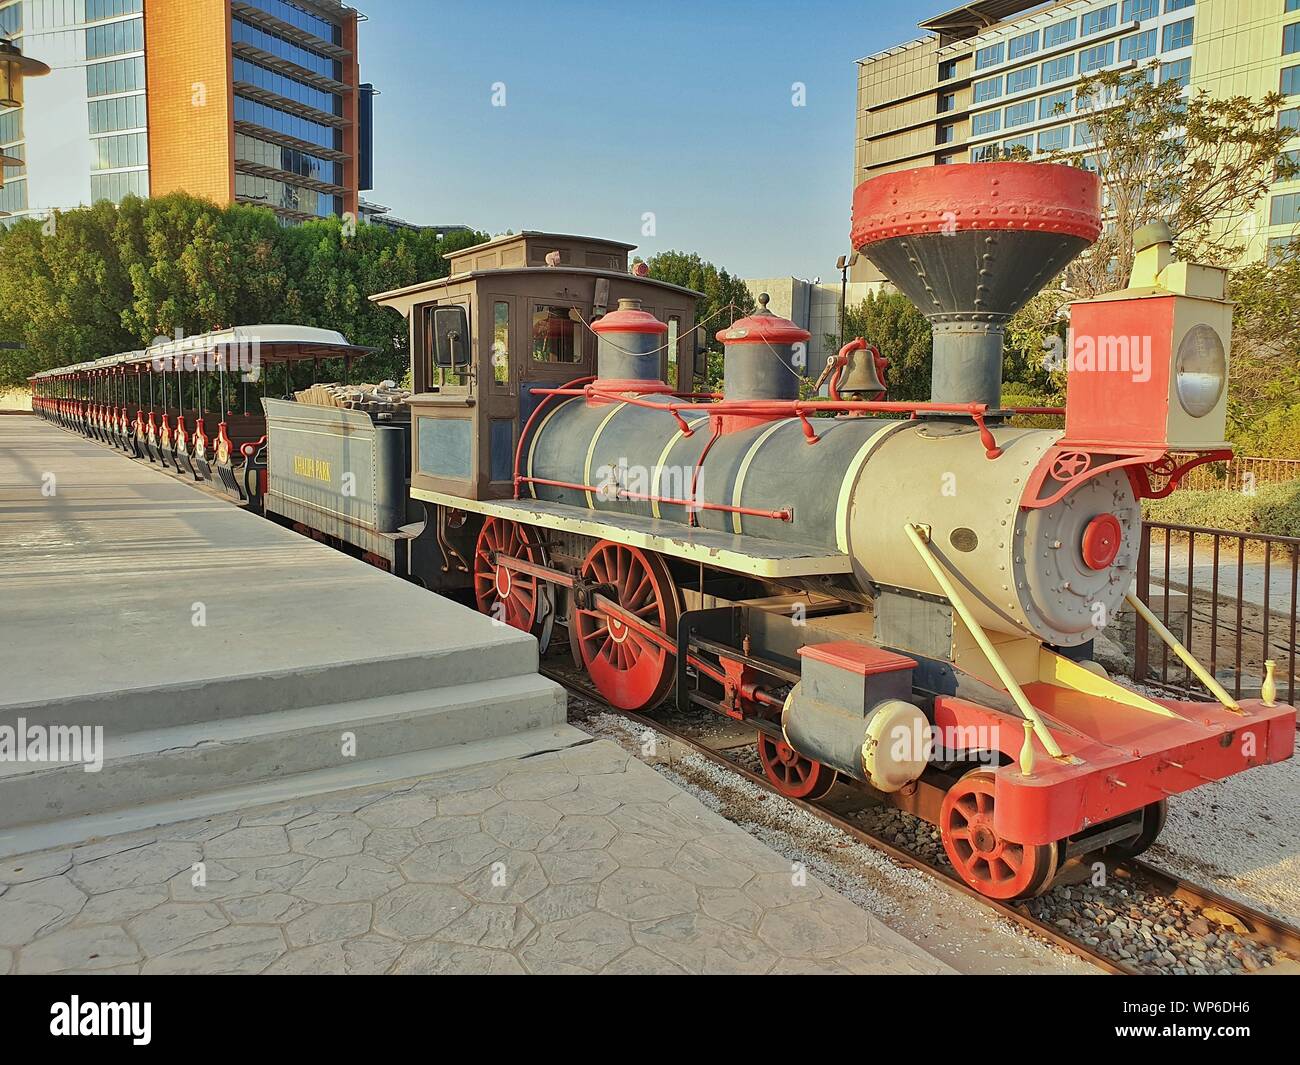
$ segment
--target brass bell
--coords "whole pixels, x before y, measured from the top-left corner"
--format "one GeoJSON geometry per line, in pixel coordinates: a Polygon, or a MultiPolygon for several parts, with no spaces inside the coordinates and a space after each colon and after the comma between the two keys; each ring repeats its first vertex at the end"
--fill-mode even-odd
{"type": "Polygon", "coordinates": [[[837,390],[841,395],[864,397],[872,400],[883,394],[888,386],[882,379],[881,370],[888,365],[888,360],[881,357],[877,348],[873,345],[868,345],[864,348],[850,351],[847,355],[847,361],[838,381],[837,390]]]}

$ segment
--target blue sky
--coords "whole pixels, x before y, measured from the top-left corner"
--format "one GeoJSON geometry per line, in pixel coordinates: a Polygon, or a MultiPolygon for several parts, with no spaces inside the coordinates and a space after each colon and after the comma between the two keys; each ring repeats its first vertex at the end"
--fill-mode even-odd
{"type": "Polygon", "coordinates": [[[814,0],[723,2],[588,0],[353,0],[370,19],[361,26],[362,78],[377,85],[375,188],[368,196],[413,221],[437,224],[463,222],[493,233],[527,228],[595,235],[638,244],[645,255],[668,249],[695,251],[742,276],[833,277],[835,257],[847,250],[851,200],[856,58],[920,35],[915,22],[945,5],[814,0]],[[792,106],[792,84],[806,85],[806,105],[792,106]],[[642,217],[653,212],[656,236],[642,236],[642,217]],[[493,107],[493,84],[505,86],[505,107],[493,107]]]}

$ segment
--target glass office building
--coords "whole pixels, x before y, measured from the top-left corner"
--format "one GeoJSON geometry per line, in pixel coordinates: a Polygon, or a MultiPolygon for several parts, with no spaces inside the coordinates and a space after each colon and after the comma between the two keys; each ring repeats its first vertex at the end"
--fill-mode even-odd
{"type": "MultiPolygon", "coordinates": [[[[1300,0],[1072,0],[1051,4],[1009,0],[977,0],[919,23],[926,36],[859,60],[854,185],[874,175],[911,167],[986,160],[1020,148],[1032,157],[1064,150],[1086,156],[1091,144],[1090,126],[1073,88],[1082,77],[1104,70],[1140,70],[1153,81],[1175,83],[1190,92],[1203,88],[1216,96],[1248,95],[1258,98],[1273,90],[1287,97],[1277,121],[1291,124],[1300,108],[1300,0]]],[[[1279,182],[1251,218],[1231,220],[1252,258],[1274,253],[1292,240],[1300,182],[1279,182]]],[[[874,280],[870,264],[860,259],[853,280],[874,280]]]]}
{"type": "Polygon", "coordinates": [[[107,200],[184,190],[222,203],[243,202],[268,206],[286,223],[359,211],[359,193],[369,185],[369,95],[362,99],[357,52],[357,11],[334,0],[21,0],[0,0],[0,29],[54,69],[50,76],[28,82],[25,107],[0,112],[0,149],[24,163],[7,169],[0,209],[18,217],[107,200]]]}

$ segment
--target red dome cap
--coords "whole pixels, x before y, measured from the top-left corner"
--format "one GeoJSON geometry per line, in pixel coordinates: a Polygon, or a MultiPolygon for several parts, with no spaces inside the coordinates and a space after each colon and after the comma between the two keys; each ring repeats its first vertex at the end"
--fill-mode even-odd
{"type": "Polygon", "coordinates": [[[640,309],[640,301],[633,299],[620,299],[618,309],[603,316],[592,323],[591,329],[598,334],[611,333],[630,333],[662,335],[668,333],[668,325],[658,320],[653,314],[640,309]]]}
{"type": "Polygon", "coordinates": [[[739,320],[716,334],[716,339],[725,345],[764,342],[772,344],[791,344],[810,340],[811,334],[788,320],[771,312],[766,308],[771,296],[762,292],[758,297],[760,308],[754,314],[739,320]]]}
{"type": "Polygon", "coordinates": [[[1009,161],[919,167],[878,176],[859,184],[853,197],[852,247],[861,249],[881,240],[910,235],[978,230],[1018,230],[1068,234],[1094,243],[1101,231],[1100,181],[1096,173],[1067,165],[1009,161]]]}

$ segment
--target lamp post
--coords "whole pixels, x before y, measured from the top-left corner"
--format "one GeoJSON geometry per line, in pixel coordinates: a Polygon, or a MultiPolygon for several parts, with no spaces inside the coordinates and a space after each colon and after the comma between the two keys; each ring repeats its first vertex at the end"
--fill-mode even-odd
{"type": "Polygon", "coordinates": [[[841,345],[845,342],[847,281],[848,270],[857,263],[859,255],[858,251],[853,251],[849,256],[842,255],[837,259],[836,268],[840,270],[842,275],[842,281],[839,320],[839,335],[841,345]]]}
{"type": "Polygon", "coordinates": [[[42,76],[50,74],[50,67],[41,61],[25,56],[13,41],[6,39],[0,39],[0,107],[21,107],[24,99],[23,82],[26,77],[42,76]]]}

